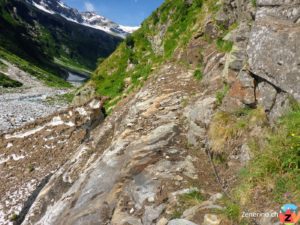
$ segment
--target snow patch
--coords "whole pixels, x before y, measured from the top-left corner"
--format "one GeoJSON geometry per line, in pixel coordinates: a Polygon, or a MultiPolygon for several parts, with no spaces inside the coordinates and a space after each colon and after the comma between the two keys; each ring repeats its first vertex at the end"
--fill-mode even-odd
{"type": "Polygon", "coordinates": [[[89,103],[89,107],[92,109],[99,109],[101,106],[101,102],[99,100],[95,100],[95,99],[89,103]]]}
{"type": "Polygon", "coordinates": [[[61,118],[62,117],[57,116],[53,118],[51,122],[46,125],[51,126],[57,126],[65,124],[64,123],[61,118]]]}
{"type": "Polygon", "coordinates": [[[55,12],[51,10],[46,9],[45,7],[34,2],[33,1],[33,6],[34,6],[39,9],[47,13],[51,14],[55,14],[55,12]]]}
{"type": "Polygon", "coordinates": [[[88,115],[86,111],[83,107],[78,107],[78,109],[77,107],[75,111],[77,112],[82,116],[87,116],[88,115]]]}
{"type": "Polygon", "coordinates": [[[128,33],[132,33],[139,29],[141,27],[139,26],[135,26],[133,27],[120,25],[118,26],[124,31],[128,33]]]}
{"type": "Polygon", "coordinates": [[[8,143],[6,147],[6,148],[10,148],[14,146],[13,145],[12,143],[8,143]]]}
{"type": "Polygon", "coordinates": [[[42,130],[45,126],[40,126],[38,127],[25,132],[18,132],[14,134],[10,135],[10,134],[5,135],[5,139],[7,139],[18,138],[16,139],[27,137],[36,133],[42,130]]]}

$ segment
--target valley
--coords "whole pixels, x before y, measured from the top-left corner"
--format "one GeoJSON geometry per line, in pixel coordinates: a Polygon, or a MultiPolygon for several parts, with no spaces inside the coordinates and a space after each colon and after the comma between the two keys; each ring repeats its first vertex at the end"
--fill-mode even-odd
{"type": "Polygon", "coordinates": [[[0,0],[0,32],[0,54],[0,225],[229,225],[280,225],[285,212],[284,204],[291,203],[300,206],[300,180],[299,176],[300,162],[300,63],[300,1],[262,0],[253,1],[245,0],[166,0],[143,21],[138,29],[125,27],[93,12],[80,12],[57,0],[0,0]],[[263,216],[243,217],[255,212],[263,216]],[[23,35],[16,35],[20,30],[23,35]]]}

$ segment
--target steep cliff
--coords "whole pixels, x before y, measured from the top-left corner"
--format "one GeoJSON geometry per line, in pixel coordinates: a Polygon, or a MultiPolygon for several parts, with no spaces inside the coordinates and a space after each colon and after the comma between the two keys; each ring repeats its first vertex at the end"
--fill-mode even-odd
{"type": "MultiPolygon", "coordinates": [[[[105,95],[111,99],[106,101],[105,110],[111,112],[101,124],[90,123],[85,127],[88,131],[88,136],[74,146],[73,155],[60,166],[35,194],[28,208],[18,217],[17,207],[14,219],[23,224],[117,224],[148,225],[201,224],[205,225],[222,224],[259,224],[263,225],[278,224],[278,217],[244,218],[242,212],[278,212],[282,203],[299,201],[299,138],[300,134],[299,81],[299,16],[299,1],[284,2],[272,0],[247,1],[241,0],[207,1],[177,0],[167,1],[144,22],[141,28],[124,42],[109,58],[99,65],[91,80],[77,95],[74,102],[81,102],[96,94],[105,95]]],[[[8,202],[0,206],[2,219],[6,224],[12,212],[3,210],[8,202]]],[[[4,141],[14,145],[16,133],[1,137],[4,141]]],[[[2,193],[9,193],[9,186],[2,193]]]]}

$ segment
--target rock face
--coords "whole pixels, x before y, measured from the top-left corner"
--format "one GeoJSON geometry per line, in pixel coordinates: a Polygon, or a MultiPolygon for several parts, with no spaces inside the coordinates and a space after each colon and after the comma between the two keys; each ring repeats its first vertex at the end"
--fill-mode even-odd
{"type": "Polygon", "coordinates": [[[281,90],[288,93],[296,99],[300,100],[300,88],[299,90],[300,74],[300,47],[296,47],[300,45],[300,28],[299,24],[300,10],[299,2],[295,1],[288,3],[281,1],[260,0],[257,2],[258,8],[256,14],[256,19],[251,34],[248,47],[249,63],[251,72],[270,83],[281,90]]]}
{"type": "MultiPolygon", "coordinates": [[[[267,113],[270,119],[274,120],[284,113],[288,107],[290,97],[298,98],[299,75],[293,66],[282,71],[277,62],[268,58],[278,59],[274,49],[272,54],[267,53],[273,38],[278,39],[285,37],[283,30],[290,29],[291,43],[299,43],[296,37],[298,27],[289,21],[299,11],[294,3],[283,5],[277,0],[259,1],[255,21],[254,8],[249,1],[236,0],[226,0],[216,22],[230,25],[238,21],[238,27],[224,38],[233,42],[234,46],[230,53],[218,52],[214,43],[205,42],[198,36],[193,38],[188,47],[188,60],[201,51],[203,78],[200,82],[193,78],[194,70],[172,60],[154,70],[141,89],[123,99],[109,116],[102,123],[102,115],[99,111],[102,102],[95,101],[89,102],[85,106],[72,109],[72,115],[68,112],[52,118],[41,126],[34,126],[3,136],[1,140],[7,155],[3,159],[10,163],[22,162],[25,150],[18,152],[9,151],[22,138],[27,137],[33,150],[39,139],[46,139],[51,145],[44,143],[43,148],[51,147],[50,159],[59,150],[67,153],[57,160],[54,166],[48,161],[43,166],[50,169],[37,175],[39,183],[43,184],[31,199],[29,206],[20,208],[26,197],[30,196],[30,190],[13,209],[17,213],[21,211],[19,222],[25,225],[38,224],[74,225],[78,224],[143,225],[166,225],[221,224],[221,216],[215,214],[216,210],[223,210],[218,201],[222,198],[220,186],[230,189],[241,166],[246,164],[251,156],[243,134],[235,134],[243,139],[236,143],[225,143],[234,147],[231,151],[228,163],[224,166],[216,165],[223,180],[217,181],[207,153],[211,148],[207,131],[211,125],[213,116],[220,111],[233,112],[246,106],[252,108],[263,107],[263,115],[267,113]],[[196,194],[200,198],[191,200],[197,202],[182,211],[182,215],[177,214],[187,202],[182,203],[182,197],[196,194]],[[59,148],[59,140],[65,136],[73,145],[64,144],[59,148]],[[47,174],[51,174],[46,182],[41,181],[47,174]],[[52,125],[59,126],[54,135],[52,125]],[[270,19],[270,15],[274,15],[274,20],[270,19]],[[39,132],[51,132],[44,134],[39,132]]],[[[298,50],[286,43],[281,64],[296,65],[298,50]]],[[[6,223],[11,214],[8,195],[2,195],[6,205],[0,207],[0,221],[6,223]]],[[[92,91],[87,87],[78,98],[78,102],[82,102],[91,97],[92,91]]],[[[208,22],[206,27],[211,36],[217,35],[217,29],[212,22],[208,22]]],[[[22,192],[5,185],[2,192],[11,195],[22,192]]],[[[161,44],[156,37],[151,43],[159,55],[161,44]]],[[[15,181],[27,187],[32,184],[23,183],[21,178],[15,175],[15,181]]],[[[255,126],[248,129],[259,135],[260,127],[255,126]]],[[[4,174],[11,172],[10,166],[4,174]]],[[[26,160],[22,165],[28,165],[26,160]]],[[[239,126],[248,126],[241,123],[239,126]]]]}
{"type": "MultiPolygon", "coordinates": [[[[300,72],[299,68],[300,49],[297,47],[300,43],[300,29],[299,22],[300,10],[298,1],[292,1],[288,3],[281,1],[263,0],[258,0],[254,20],[246,14],[251,11],[244,1],[233,1],[240,6],[235,9],[231,9],[231,3],[224,4],[224,10],[233,10],[237,14],[240,21],[238,28],[230,34],[228,39],[234,42],[234,47],[227,59],[227,63],[229,70],[225,70],[225,77],[228,83],[232,83],[230,93],[225,99],[224,109],[227,111],[245,105],[252,107],[262,106],[269,115],[270,121],[274,121],[286,112],[289,107],[289,98],[293,98],[299,101],[300,97],[299,85],[300,83],[300,72]],[[247,26],[251,21],[252,27],[247,26]],[[249,9],[245,11],[243,7],[249,9]]],[[[229,15],[234,15],[234,12],[229,15]]]]}
{"type": "MultiPolygon", "coordinates": [[[[152,225],[159,221],[163,223],[165,218],[169,218],[172,211],[173,198],[181,193],[176,191],[190,187],[190,180],[196,180],[203,176],[208,176],[212,180],[211,184],[215,182],[213,176],[204,174],[200,168],[196,169],[200,164],[203,169],[209,167],[205,154],[200,152],[203,158],[195,158],[187,147],[187,132],[190,126],[194,126],[195,130],[202,129],[201,121],[208,123],[215,102],[214,93],[221,84],[220,79],[216,79],[211,83],[214,88],[206,89],[206,95],[196,95],[193,99],[189,97],[192,92],[201,93],[204,87],[195,82],[191,72],[182,67],[172,64],[167,64],[155,73],[138,93],[117,107],[113,114],[94,130],[90,133],[91,141],[83,143],[76,151],[75,155],[53,175],[47,184],[40,193],[22,224],[113,224],[152,225]],[[192,110],[192,105],[196,105],[197,109],[207,105],[211,108],[202,112],[208,114],[202,119],[197,112],[192,110]],[[91,149],[91,157],[84,157],[81,149],[91,149]],[[183,104],[186,98],[189,104],[183,104]]],[[[204,136],[205,132],[198,134],[194,144],[200,143],[204,136]]],[[[181,223],[174,221],[169,224],[195,224],[191,222],[182,223],[186,220],[177,220],[181,223]]],[[[207,187],[211,194],[216,190],[207,187]]],[[[208,71],[212,71],[218,70],[217,66],[208,71]]]]}

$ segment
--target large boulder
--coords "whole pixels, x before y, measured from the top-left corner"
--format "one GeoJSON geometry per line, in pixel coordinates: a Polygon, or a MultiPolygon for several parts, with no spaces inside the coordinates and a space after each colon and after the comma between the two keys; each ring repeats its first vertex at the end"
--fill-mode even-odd
{"type": "Polygon", "coordinates": [[[290,3],[280,0],[260,0],[257,2],[258,6],[256,16],[256,20],[252,30],[248,48],[249,62],[251,72],[262,79],[272,84],[282,91],[288,93],[298,100],[300,100],[300,91],[299,87],[300,83],[300,33],[299,19],[300,15],[300,8],[299,1],[291,1],[290,3]]]}

